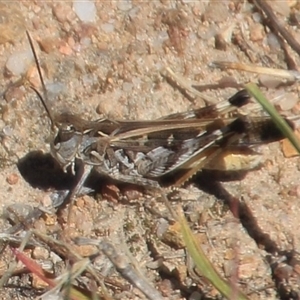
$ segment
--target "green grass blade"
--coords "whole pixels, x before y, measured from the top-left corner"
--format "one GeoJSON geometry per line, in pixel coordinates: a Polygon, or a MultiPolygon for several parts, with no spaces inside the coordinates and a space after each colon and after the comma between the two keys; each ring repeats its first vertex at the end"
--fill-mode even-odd
{"type": "Polygon", "coordinates": [[[248,298],[242,293],[238,291],[236,287],[231,284],[223,279],[217,272],[209,260],[204,253],[200,246],[196,240],[187,223],[187,222],[181,212],[178,213],[178,218],[183,236],[184,241],[188,252],[196,266],[198,271],[207,279],[208,279],[213,286],[225,297],[228,299],[247,300],[248,298]]]}
{"type": "Polygon", "coordinates": [[[259,89],[256,84],[252,83],[247,83],[245,87],[249,93],[251,95],[261,104],[264,109],[270,116],[281,131],[289,140],[296,150],[300,153],[300,142],[295,135],[293,131],[287,123],[283,118],[277,111],[273,105],[267,100],[259,89]]]}

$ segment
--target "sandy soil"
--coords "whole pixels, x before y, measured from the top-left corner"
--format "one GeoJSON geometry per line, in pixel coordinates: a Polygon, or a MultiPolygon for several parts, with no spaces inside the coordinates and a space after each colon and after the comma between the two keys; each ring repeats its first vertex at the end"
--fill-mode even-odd
{"type": "MultiPolygon", "coordinates": [[[[9,56],[30,51],[24,28],[30,32],[35,44],[48,88],[53,91],[48,100],[54,112],[70,111],[91,119],[98,119],[101,113],[110,118],[123,119],[152,119],[202,106],[202,99],[189,100],[161,76],[161,70],[168,66],[177,74],[203,85],[214,84],[225,78],[234,79],[238,84],[263,79],[255,74],[212,68],[208,65],[215,60],[236,61],[278,68],[286,68],[283,52],[263,25],[261,16],[252,4],[226,1],[96,1],[96,19],[89,23],[80,21],[73,8],[73,2],[18,1],[0,5],[0,83],[3,94],[0,107],[2,116],[0,122],[1,138],[0,203],[4,214],[8,209],[20,211],[49,203],[52,190],[67,188],[70,177],[63,177],[47,154],[49,150],[50,123],[43,107],[32,90],[28,86],[28,82],[41,89],[33,62],[24,66],[26,80],[19,86],[15,84],[22,76],[11,74],[7,67],[9,56]],[[244,49],[231,41],[232,32],[241,38],[244,49]]],[[[244,177],[218,181],[219,175],[204,173],[178,191],[172,202],[174,206],[181,204],[200,243],[217,270],[226,278],[233,281],[251,299],[299,299],[299,266],[297,257],[300,247],[299,219],[300,163],[299,157],[285,158],[278,143],[258,147],[264,162],[261,169],[249,172],[244,177]],[[235,218],[231,208],[239,206],[241,210],[240,218],[235,218]]],[[[73,208],[69,226],[60,227],[55,216],[43,217],[33,225],[42,232],[54,235],[65,241],[80,236],[95,238],[107,237],[111,243],[131,258],[151,284],[167,299],[218,299],[218,292],[199,277],[197,282],[188,274],[185,252],[174,240],[179,231],[166,222],[168,211],[157,195],[126,187],[105,184],[99,181],[99,192],[95,195],[80,197],[73,208]]],[[[26,272],[21,271],[10,279],[1,292],[1,299],[35,299],[43,289],[43,283],[26,272]]],[[[135,288],[130,289],[128,285],[115,271],[103,254],[93,262],[99,272],[112,281],[107,290],[116,299],[142,299],[143,295],[135,288]]],[[[285,108],[293,101],[292,110],[285,110],[283,114],[299,114],[298,85],[294,84],[276,89],[263,89],[270,98],[284,94],[279,106],[285,108]]],[[[299,15],[299,8],[290,0],[273,6],[277,16],[293,34],[296,40],[300,40],[299,24],[293,26],[288,22],[290,14],[299,15]]],[[[55,256],[51,249],[42,248],[26,250],[29,255],[37,260],[48,261],[52,269],[65,268],[64,261],[55,256]]],[[[237,92],[235,88],[205,90],[205,94],[217,100],[225,99],[237,92]]],[[[7,247],[0,260],[2,275],[14,257],[7,247]]],[[[98,251],[95,246],[73,246],[79,255],[88,256],[98,251]]],[[[296,65],[300,65],[298,56],[289,48],[287,48],[296,65]]],[[[5,232],[11,225],[3,218],[0,231],[5,232]]],[[[60,218],[65,220],[68,210],[63,210],[60,218]]],[[[85,283],[88,287],[88,279],[84,276],[85,283]]]]}

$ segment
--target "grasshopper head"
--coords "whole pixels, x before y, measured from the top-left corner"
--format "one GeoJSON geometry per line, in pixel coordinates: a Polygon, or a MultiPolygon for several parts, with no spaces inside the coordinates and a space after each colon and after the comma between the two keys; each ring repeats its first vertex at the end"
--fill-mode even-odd
{"type": "Polygon", "coordinates": [[[73,125],[65,123],[66,124],[61,124],[55,128],[54,137],[50,145],[51,149],[51,154],[58,162],[62,167],[65,172],[70,165],[73,175],[75,172],[75,163],[76,155],[82,139],[82,134],[79,132],[77,132],[73,125]]]}

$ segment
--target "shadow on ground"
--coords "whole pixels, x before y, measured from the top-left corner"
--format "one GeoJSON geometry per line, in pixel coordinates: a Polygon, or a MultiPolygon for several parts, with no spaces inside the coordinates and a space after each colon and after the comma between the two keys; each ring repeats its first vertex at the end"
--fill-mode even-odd
{"type": "Polygon", "coordinates": [[[17,164],[20,173],[26,182],[28,182],[31,186],[35,188],[39,188],[45,190],[49,189],[62,190],[69,189],[73,186],[74,178],[75,177],[70,174],[64,172],[59,165],[55,160],[50,154],[45,154],[40,151],[34,151],[29,153],[19,160],[17,164]]]}

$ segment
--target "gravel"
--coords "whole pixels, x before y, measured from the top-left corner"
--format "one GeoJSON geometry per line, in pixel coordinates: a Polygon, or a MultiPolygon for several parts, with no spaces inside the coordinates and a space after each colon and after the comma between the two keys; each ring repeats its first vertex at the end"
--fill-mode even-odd
{"type": "MultiPolygon", "coordinates": [[[[3,96],[0,107],[1,116],[0,125],[1,138],[0,149],[0,203],[4,209],[13,204],[37,207],[57,191],[63,193],[73,182],[49,157],[49,143],[52,139],[48,117],[36,95],[28,86],[28,81],[41,91],[41,86],[23,28],[28,29],[32,36],[49,93],[48,101],[54,113],[71,112],[89,121],[105,117],[127,120],[153,120],[170,114],[198,108],[204,104],[200,99],[191,99],[161,76],[161,71],[167,66],[183,78],[197,83],[206,95],[217,100],[225,100],[236,92],[236,88],[216,89],[214,85],[229,79],[234,83],[261,82],[264,93],[271,99],[280,93],[283,97],[278,104],[286,115],[300,115],[300,106],[297,85],[284,86],[276,79],[233,70],[221,70],[210,67],[212,61],[233,61],[272,67],[286,66],[283,53],[276,38],[261,25],[261,19],[252,3],[209,1],[81,1],[68,2],[24,1],[6,3],[2,1],[0,5],[0,39],[1,89],[3,96]],[[215,49],[215,39],[219,35],[225,36],[226,48],[215,49]],[[231,42],[231,36],[239,40],[240,44],[231,42]]],[[[284,158],[279,143],[254,148],[262,155],[263,167],[234,178],[205,173],[178,189],[172,191],[171,205],[182,207],[200,244],[219,273],[244,291],[252,299],[276,299],[280,290],[276,286],[269,259],[274,253],[299,252],[300,246],[299,217],[299,157],[284,158]],[[224,204],[241,199],[242,217],[236,215],[236,211],[224,204]],[[234,271],[240,269],[241,281],[234,271]]],[[[154,287],[168,299],[180,300],[192,297],[216,299],[220,295],[200,278],[196,285],[187,268],[185,254],[174,246],[178,232],[159,194],[126,185],[108,184],[102,176],[96,183],[97,193],[79,197],[72,206],[69,227],[67,223],[69,208],[62,209],[60,215],[46,214],[32,225],[46,235],[68,242],[69,247],[78,254],[92,255],[95,248],[76,246],[72,242],[75,237],[106,238],[122,253],[126,253],[154,287]],[[151,262],[155,268],[147,268],[151,262]]],[[[126,289],[128,282],[121,278],[104,255],[98,254],[94,265],[110,283],[107,287],[110,296],[117,299],[140,299],[143,295],[135,288],[126,289]]],[[[1,299],[16,299],[16,290],[20,299],[31,299],[37,296],[28,274],[12,276],[11,283],[15,288],[0,290],[1,299]],[[21,295],[21,290],[31,291],[32,295],[21,295]]],[[[52,245],[48,250],[56,270],[69,270],[65,255],[57,254],[52,245]]],[[[278,7],[284,10],[280,21],[297,37],[297,29],[287,23],[287,6],[293,1],[284,1],[278,7]]],[[[298,288],[297,262],[293,261],[293,276],[282,282],[296,292],[298,288]]],[[[11,263],[12,252],[7,248],[2,253],[0,265],[5,267],[11,263]]],[[[93,287],[99,284],[81,275],[81,286],[93,287]]],[[[0,220],[0,228],[4,231],[12,226],[5,220],[0,220]]],[[[300,66],[300,59],[288,48],[296,65],[300,66]]],[[[297,12],[298,6],[288,8],[297,12]]],[[[31,257],[31,249],[26,252],[31,257]]],[[[167,187],[165,193],[171,192],[167,187]]]]}

